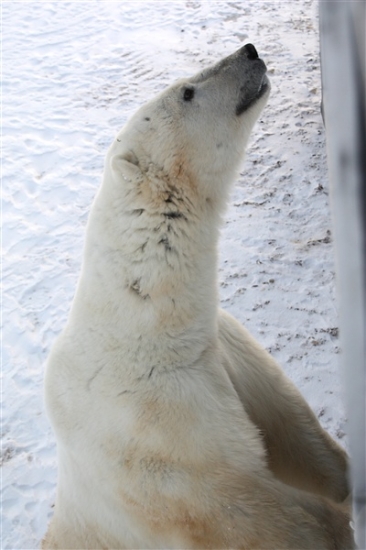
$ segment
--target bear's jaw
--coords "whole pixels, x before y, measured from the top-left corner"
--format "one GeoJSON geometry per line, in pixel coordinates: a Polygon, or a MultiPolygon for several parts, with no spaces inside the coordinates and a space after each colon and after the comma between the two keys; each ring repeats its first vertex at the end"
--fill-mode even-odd
{"type": "Polygon", "coordinates": [[[236,107],[236,115],[239,116],[245,112],[262,98],[269,95],[270,87],[270,83],[268,78],[266,74],[265,74],[260,84],[258,91],[253,96],[248,98],[244,97],[244,98],[240,100],[236,107]]]}

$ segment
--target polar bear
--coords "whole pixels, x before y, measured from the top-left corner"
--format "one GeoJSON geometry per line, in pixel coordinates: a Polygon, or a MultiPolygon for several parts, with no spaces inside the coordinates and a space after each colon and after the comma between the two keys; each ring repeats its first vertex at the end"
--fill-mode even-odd
{"type": "Polygon", "coordinates": [[[348,494],[346,454],[321,427],[307,404],[273,359],[235,319],[218,307],[217,256],[218,231],[230,188],[243,157],[249,134],[269,96],[270,86],[265,67],[254,46],[249,44],[189,79],[180,80],[138,110],[113,141],[107,156],[103,183],[94,202],[88,222],[82,271],[67,324],[54,346],[48,362],[45,383],[46,407],[57,437],[59,474],[55,511],[43,544],[43,549],[343,549],[353,548],[348,512],[342,502],[348,494]]]}

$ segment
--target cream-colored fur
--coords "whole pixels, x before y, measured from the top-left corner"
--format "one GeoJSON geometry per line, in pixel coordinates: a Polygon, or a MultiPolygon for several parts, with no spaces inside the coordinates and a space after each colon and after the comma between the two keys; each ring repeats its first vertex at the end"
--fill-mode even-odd
{"type": "Polygon", "coordinates": [[[249,134],[269,95],[264,63],[253,54],[253,49],[246,47],[189,80],[181,80],[139,110],[116,138],[107,155],[103,184],[96,198],[89,218],[82,272],[67,326],[56,342],[48,362],[45,386],[47,410],[57,436],[59,475],[55,513],[43,543],[43,549],[273,549],[347,549],[353,547],[348,514],[340,503],[347,495],[347,457],[320,426],[304,400],[268,353],[227,313],[219,309],[216,283],[218,230],[231,183],[240,164],[249,134]]]}

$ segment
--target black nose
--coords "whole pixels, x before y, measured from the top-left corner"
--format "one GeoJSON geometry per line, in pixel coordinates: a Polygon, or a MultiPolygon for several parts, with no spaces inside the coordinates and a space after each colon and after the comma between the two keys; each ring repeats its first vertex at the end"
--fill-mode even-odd
{"type": "Polygon", "coordinates": [[[253,60],[258,58],[258,54],[256,49],[253,45],[249,43],[244,46],[245,53],[246,51],[247,58],[253,60]]]}

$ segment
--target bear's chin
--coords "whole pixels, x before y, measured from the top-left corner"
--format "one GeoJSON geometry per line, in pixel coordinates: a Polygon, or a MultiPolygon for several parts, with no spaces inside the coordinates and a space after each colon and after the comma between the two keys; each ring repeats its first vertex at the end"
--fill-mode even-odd
{"type": "Polygon", "coordinates": [[[236,115],[239,116],[249,109],[252,106],[262,97],[269,91],[270,85],[269,80],[265,74],[258,91],[253,97],[249,98],[244,98],[240,101],[236,107],[236,115]]]}

